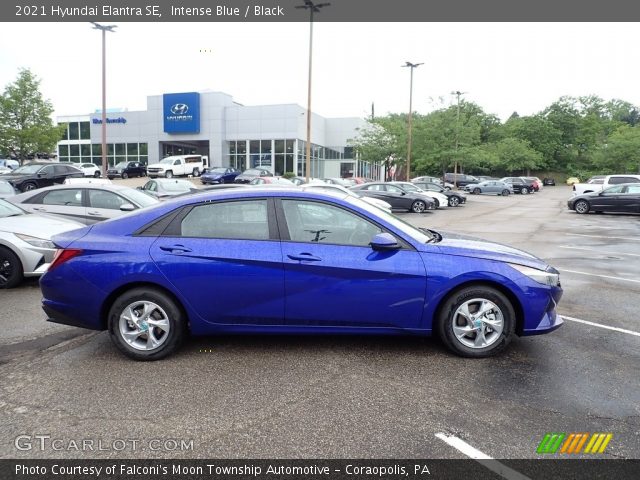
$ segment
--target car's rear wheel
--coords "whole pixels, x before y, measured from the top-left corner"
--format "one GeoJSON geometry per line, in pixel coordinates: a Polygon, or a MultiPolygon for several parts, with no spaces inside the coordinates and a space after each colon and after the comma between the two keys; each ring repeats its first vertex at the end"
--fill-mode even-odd
{"type": "Polygon", "coordinates": [[[575,203],[574,208],[577,213],[581,214],[585,214],[589,212],[590,208],[590,207],[589,203],[585,200],[580,200],[575,203]]]}
{"type": "Polygon", "coordinates": [[[137,288],[123,294],[115,301],[110,310],[108,320],[108,326],[111,338],[118,348],[126,355],[133,359],[147,361],[156,360],[166,357],[175,351],[184,339],[187,333],[186,320],[182,311],[170,296],[158,290],[146,288],[137,288]]]}
{"type": "Polygon", "coordinates": [[[98,170],[96,171],[95,171],[93,176],[96,178],[99,178],[101,176],[101,172],[98,170]]]}
{"type": "Polygon", "coordinates": [[[37,186],[35,183],[31,182],[26,182],[22,187],[22,191],[25,192],[33,190],[37,188],[37,186]]]}
{"type": "Polygon", "coordinates": [[[510,191],[507,189],[505,189],[501,192],[502,196],[506,196],[510,195],[510,191]]]}
{"type": "Polygon", "coordinates": [[[479,194],[481,193],[481,189],[476,187],[476,188],[473,189],[473,194],[479,194]]]}
{"type": "Polygon", "coordinates": [[[521,190],[521,194],[525,195],[528,194],[529,194],[529,189],[527,187],[523,187],[521,190]]]}
{"type": "Polygon", "coordinates": [[[5,289],[12,288],[18,285],[23,278],[23,268],[20,260],[15,253],[8,249],[0,246],[0,289],[5,289]]]}
{"type": "Polygon", "coordinates": [[[129,177],[128,173],[124,172],[122,174],[122,179],[127,179],[129,177]]]}
{"type": "Polygon", "coordinates": [[[424,201],[420,200],[415,200],[417,201],[414,201],[411,207],[411,211],[414,213],[423,213],[426,209],[426,204],[424,201]]]}
{"type": "Polygon", "coordinates": [[[170,170],[169,170],[165,172],[165,178],[172,178],[173,176],[173,172],[170,170]]]}
{"type": "Polygon", "coordinates": [[[194,168],[192,173],[193,177],[198,177],[200,176],[200,172],[199,168],[194,168]]]}
{"type": "Polygon", "coordinates": [[[493,355],[503,350],[511,340],[514,334],[516,320],[515,311],[511,303],[503,293],[489,286],[478,285],[465,288],[454,293],[448,297],[440,310],[437,327],[440,336],[445,345],[453,352],[464,357],[480,358],[493,355]]]}
{"type": "Polygon", "coordinates": [[[449,206],[454,207],[458,206],[460,202],[457,196],[450,196],[448,202],[449,206]]]}

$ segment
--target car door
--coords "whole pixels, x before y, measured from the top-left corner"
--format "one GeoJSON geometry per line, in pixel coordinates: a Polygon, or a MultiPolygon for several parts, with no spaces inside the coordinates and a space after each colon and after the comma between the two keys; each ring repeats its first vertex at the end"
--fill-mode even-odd
{"type": "Polygon", "coordinates": [[[87,224],[91,224],[120,216],[126,213],[119,208],[123,205],[128,204],[134,205],[123,197],[113,192],[105,190],[91,188],[86,190],[87,198],[87,224]]]}
{"type": "Polygon", "coordinates": [[[346,208],[319,201],[283,198],[277,210],[282,242],[286,296],[285,317],[287,325],[340,328],[419,328],[425,301],[426,285],[425,267],[420,255],[409,246],[395,251],[376,252],[368,245],[374,235],[383,231],[381,227],[346,208]]]}
{"type": "Polygon", "coordinates": [[[272,202],[264,198],[203,203],[185,207],[153,245],[150,250],[151,256],[168,281],[172,283],[193,310],[206,322],[219,325],[256,326],[280,326],[284,320],[284,277],[281,248],[276,225],[272,202]]]}
{"type": "Polygon", "coordinates": [[[613,212],[620,211],[624,202],[624,197],[623,193],[625,190],[625,186],[621,185],[610,187],[595,195],[590,199],[591,205],[591,209],[595,211],[604,211],[613,212]]]}
{"type": "Polygon", "coordinates": [[[39,188],[50,186],[54,185],[55,181],[55,174],[54,165],[46,165],[37,172],[37,184],[39,188]]]}
{"type": "Polygon", "coordinates": [[[29,201],[24,203],[25,209],[34,213],[57,215],[83,223],[88,224],[82,188],[66,188],[62,189],[55,189],[43,192],[29,199],[29,201]]]}
{"type": "Polygon", "coordinates": [[[627,185],[622,195],[620,211],[635,213],[640,213],[640,185],[627,185]]]}

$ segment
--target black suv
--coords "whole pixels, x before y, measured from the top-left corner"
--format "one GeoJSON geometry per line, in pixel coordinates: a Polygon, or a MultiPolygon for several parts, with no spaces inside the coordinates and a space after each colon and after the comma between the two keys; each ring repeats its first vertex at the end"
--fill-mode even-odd
{"type": "Polygon", "coordinates": [[[464,187],[469,184],[474,183],[480,183],[480,180],[474,176],[462,174],[446,173],[445,176],[445,182],[453,184],[459,187],[464,187]]]}
{"type": "Polygon", "coordinates": [[[15,169],[12,173],[2,175],[2,180],[8,181],[16,188],[23,192],[35,189],[64,183],[67,178],[84,178],[84,172],[74,166],[54,163],[31,163],[15,169]]]}
{"type": "Polygon", "coordinates": [[[510,184],[513,186],[514,193],[527,194],[537,191],[535,180],[531,180],[523,177],[505,177],[499,180],[501,181],[510,184]]]}
{"type": "Polygon", "coordinates": [[[110,180],[116,177],[120,177],[124,179],[131,177],[144,177],[147,175],[146,166],[140,162],[130,161],[123,161],[108,169],[107,172],[107,176],[110,180]]]}

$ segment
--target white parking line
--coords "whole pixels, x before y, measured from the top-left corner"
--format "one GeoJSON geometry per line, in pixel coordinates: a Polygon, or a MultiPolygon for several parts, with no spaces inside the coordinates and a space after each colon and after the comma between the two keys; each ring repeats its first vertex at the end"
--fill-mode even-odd
{"type": "Polygon", "coordinates": [[[606,275],[596,274],[585,272],[570,270],[568,269],[558,268],[559,271],[577,274],[589,276],[593,276],[598,277],[624,281],[636,283],[640,283],[640,280],[612,276],[606,275]]]}
{"type": "Polygon", "coordinates": [[[444,433],[438,433],[434,435],[467,456],[477,461],[481,464],[504,478],[511,480],[530,480],[530,478],[506,466],[460,439],[452,435],[448,435],[444,433]]]}
{"type": "Polygon", "coordinates": [[[583,234],[567,233],[566,235],[572,236],[589,237],[595,238],[614,239],[618,239],[636,241],[640,241],[640,238],[636,237],[627,237],[613,236],[609,236],[593,235],[583,234]]]}
{"type": "Polygon", "coordinates": [[[598,249],[594,248],[589,248],[569,246],[560,246],[559,248],[567,249],[580,250],[597,252],[602,254],[615,255],[622,255],[627,256],[640,257],[640,254],[625,253],[617,252],[602,251],[598,249]]]}
{"type": "Polygon", "coordinates": [[[564,315],[560,315],[562,319],[597,327],[631,335],[640,337],[640,332],[637,332],[616,327],[609,326],[576,318],[564,315]]]}

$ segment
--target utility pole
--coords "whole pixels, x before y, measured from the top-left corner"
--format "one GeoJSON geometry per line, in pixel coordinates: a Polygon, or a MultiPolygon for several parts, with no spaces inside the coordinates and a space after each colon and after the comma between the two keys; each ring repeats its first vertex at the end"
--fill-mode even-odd
{"type": "Polygon", "coordinates": [[[456,125],[455,148],[455,155],[456,157],[454,161],[454,186],[457,190],[458,157],[459,139],[460,123],[459,124],[460,117],[460,96],[467,92],[453,91],[452,94],[456,95],[457,99],[457,106],[456,125]]]}
{"type": "Polygon", "coordinates": [[[94,25],[94,29],[101,30],[102,34],[102,87],[101,132],[102,149],[101,156],[101,166],[102,176],[106,178],[108,166],[107,159],[106,134],[106,53],[106,32],[115,32],[112,30],[118,26],[114,25],[103,26],[95,22],[89,22],[94,25]]]}
{"type": "Polygon", "coordinates": [[[412,102],[413,80],[413,70],[419,66],[424,64],[422,63],[416,63],[416,64],[406,61],[402,67],[410,67],[410,96],[409,103],[408,126],[408,141],[407,150],[406,169],[406,173],[405,180],[410,181],[411,154],[412,146],[412,102]]]}
{"type": "Polygon", "coordinates": [[[315,4],[310,0],[304,0],[304,5],[297,6],[294,8],[308,9],[310,13],[310,25],[309,48],[308,81],[308,95],[307,114],[306,137],[306,155],[305,170],[306,182],[308,183],[310,178],[311,164],[310,156],[311,154],[311,104],[312,82],[312,62],[313,40],[313,19],[314,13],[320,12],[320,9],[330,5],[330,3],[323,3],[315,4]]]}

